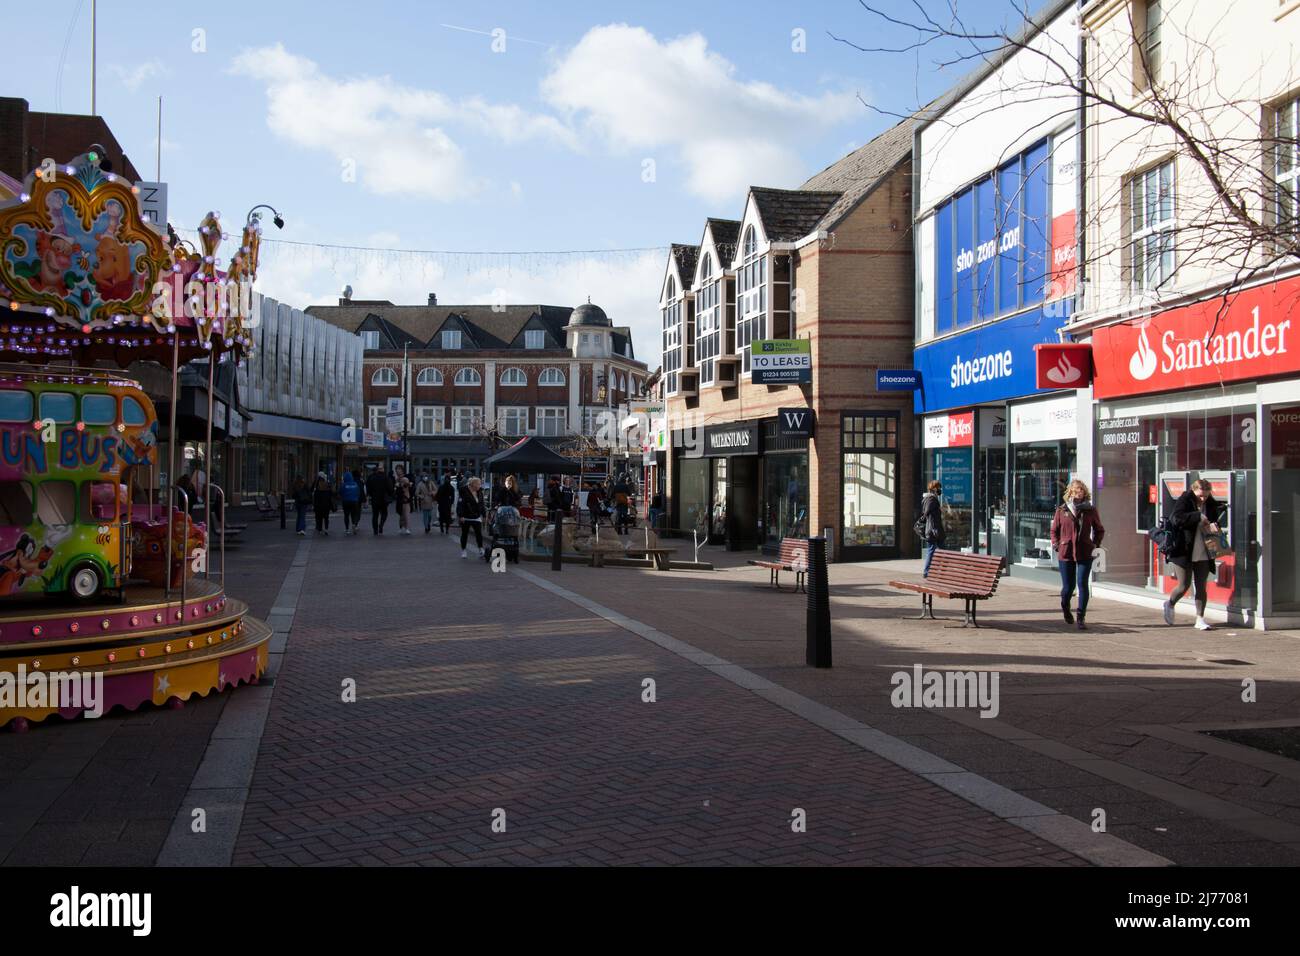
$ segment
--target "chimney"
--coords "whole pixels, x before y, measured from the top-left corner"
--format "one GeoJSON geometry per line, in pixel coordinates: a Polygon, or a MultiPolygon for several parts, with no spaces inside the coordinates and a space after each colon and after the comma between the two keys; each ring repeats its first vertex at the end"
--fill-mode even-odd
{"type": "Polygon", "coordinates": [[[428,299],[427,306],[437,306],[437,297],[436,293],[430,292],[428,295],[428,299]]]}

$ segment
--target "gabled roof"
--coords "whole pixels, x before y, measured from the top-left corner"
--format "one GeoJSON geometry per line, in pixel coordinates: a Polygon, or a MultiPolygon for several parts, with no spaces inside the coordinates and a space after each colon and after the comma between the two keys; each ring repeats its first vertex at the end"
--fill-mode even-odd
{"type": "Polygon", "coordinates": [[[363,329],[377,331],[380,335],[380,348],[398,350],[406,346],[421,348],[423,343],[413,335],[394,325],[382,317],[372,312],[367,312],[357,327],[356,332],[363,329]]]}
{"type": "Polygon", "coordinates": [[[829,191],[804,188],[793,190],[752,187],[750,191],[768,239],[775,242],[793,242],[803,238],[815,230],[826,214],[843,195],[841,191],[829,191]]]}
{"type": "Polygon", "coordinates": [[[573,308],[544,305],[456,305],[410,306],[368,303],[360,305],[350,304],[341,306],[315,305],[306,308],[306,312],[350,332],[356,332],[367,318],[372,316],[392,331],[396,347],[401,348],[403,340],[423,349],[452,316],[457,317],[459,325],[465,329],[479,349],[507,349],[534,317],[561,348],[567,339],[563,331],[573,308]]]}
{"type": "Polygon", "coordinates": [[[866,144],[815,175],[803,184],[801,190],[839,192],[839,196],[817,223],[818,229],[830,229],[836,225],[891,172],[910,156],[913,144],[912,134],[918,122],[917,115],[901,121],[866,144]]]}
{"type": "Polygon", "coordinates": [[[685,283],[689,288],[690,280],[694,275],[699,252],[699,245],[680,244],[674,243],[671,247],[671,255],[677,264],[679,277],[685,278],[685,283]]]}
{"type": "Polygon", "coordinates": [[[732,220],[709,217],[706,221],[706,230],[711,231],[715,246],[720,262],[726,267],[734,260],[741,224],[740,220],[732,220]]]}

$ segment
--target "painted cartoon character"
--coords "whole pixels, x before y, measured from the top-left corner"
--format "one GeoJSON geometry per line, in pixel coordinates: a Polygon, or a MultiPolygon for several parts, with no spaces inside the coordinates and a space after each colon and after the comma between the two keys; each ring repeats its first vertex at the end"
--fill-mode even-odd
{"type": "Polygon", "coordinates": [[[51,547],[45,546],[37,550],[36,541],[29,534],[22,534],[13,550],[0,554],[0,595],[8,595],[18,593],[28,578],[36,575],[45,569],[54,552],[51,547]]]}
{"type": "Polygon", "coordinates": [[[43,231],[36,234],[37,262],[29,266],[28,282],[36,292],[48,291],[62,294],[68,291],[70,284],[68,274],[71,270],[73,257],[77,246],[65,237],[43,231]]]}
{"type": "Polygon", "coordinates": [[[130,253],[127,246],[110,234],[106,234],[100,237],[96,248],[97,262],[91,276],[103,301],[129,300],[133,293],[134,275],[131,269],[130,253]]]}
{"type": "Polygon", "coordinates": [[[141,464],[147,464],[150,460],[157,441],[157,424],[155,421],[149,429],[138,435],[126,435],[121,445],[122,456],[129,465],[141,464]]]}

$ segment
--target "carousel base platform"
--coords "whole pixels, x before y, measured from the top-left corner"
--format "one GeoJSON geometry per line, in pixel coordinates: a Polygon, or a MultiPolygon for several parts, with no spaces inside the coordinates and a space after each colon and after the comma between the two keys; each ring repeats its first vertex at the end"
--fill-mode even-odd
{"type": "Polygon", "coordinates": [[[0,725],[19,731],[55,715],[70,719],[80,715],[101,716],[120,706],[131,712],[146,704],[180,706],[190,698],[244,683],[256,683],[266,671],[270,629],[265,623],[249,616],[244,602],[227,597],[217,582],[190,581],[184,601],[175,589],[168,599],[161,589],[131,586],[124,601],[85,605],[44,603],[0,604],[0,725]]]}

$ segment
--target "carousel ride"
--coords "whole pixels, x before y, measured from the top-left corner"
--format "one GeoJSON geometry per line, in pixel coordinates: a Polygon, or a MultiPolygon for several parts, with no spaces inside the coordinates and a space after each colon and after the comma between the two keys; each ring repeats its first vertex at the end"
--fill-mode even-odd
{"type": "Polygon", "coordinates": [[[224,512],[224,491],[210,481],[202,520],[192,513],[184,488],[163,484],[177,475],[176,403],[180,368],[195,358],[207,359],[209,407],[206,458],[210,461],[214,368],[227,352],[236,363],[250,350],[251,285],[257,266],[261,219],[251,212],[238,249],[223,272],[217,265],[217,249],[223,237],[219,214],[209,213],[200,227],[200,249],[188,249],[165,224],[157,228],[142,215],[136,186],[105,169],[92,151],[58,167],[48,161],[20,184],[0,174],[0,725],[19,731],[56,714],[68,719],[147,704],[181,706],[189,697],[257,681],[265,671],[270,629],[225,592],[224,535],[211,524],[213,498],[224,512]],[[151,361],[171,373],[168,463],[159,462],[160,428],[155,404],[128,370],[151,361]]]}

